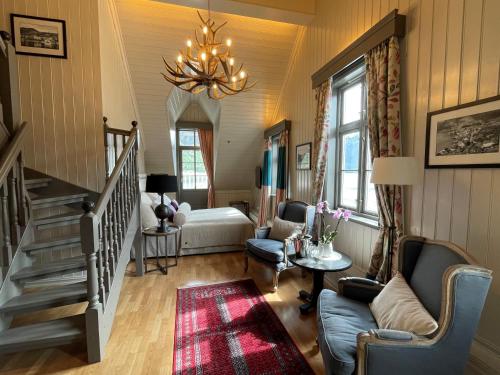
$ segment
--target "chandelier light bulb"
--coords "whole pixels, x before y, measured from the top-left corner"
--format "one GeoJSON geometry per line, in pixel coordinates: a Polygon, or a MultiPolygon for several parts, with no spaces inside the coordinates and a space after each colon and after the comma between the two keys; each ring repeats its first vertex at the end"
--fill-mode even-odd
{"type": "Polygon", "coordinates": [[[213,49],[212,50],[212,55],[215,55],[213,56],[217,55],[217,49],[215,48],[213,49]]]}
{"type": "Polygon", "coordinates": [[[246,73],[243,71],[241,71],[239,75],[241,76],[239,77],[243,79],[244,78],[245,78],[246,73]]]}
{"type": "Polygon", "coordinates": [[[207,56],[206,55],[206,54],[207,53],[203,52],[202,51],[201,56],[202,61],[205,61],[207,56]]]}
{"type": "Polygon", "coordinates": [[[236,82],[237,79],[234,75],[231,79],[232,82],[236,82]]]}
{"type": "Polygon", "coordinates": [[[229,60],[229,65],[232,66],[234,65],[234,58],[231,57],[229,60]]]}
{"type": "Polygon", "coordinates": [[[187,45],[187,47],[191,48],[192,46],[192,42],[189,38],[186,43],[187,45]]]}
{"type": "Polygon", "coordinates": [[[212,87],[213,89],[217,89],[218,87],[216,83],[214,83],[212,87]]]}
{"type": "Polygon", "coordinates": [[[228,47],[231,47],[232,43],[232,40],[231,39],[227,39],[226,44],[228,47]]]}
{"type": "Polygon", "coordinates": [[[208,28],[209,27],[205,26],[203,28],[203,33],[206,34],[207,34],[208,30],[208,28]]]}
{"type": "Polygon", "coordinates": [[[177,58],[177,60],[180,64],[181,63],[183,62],[183,58],[182,55],[179,54],[177,58]]]}

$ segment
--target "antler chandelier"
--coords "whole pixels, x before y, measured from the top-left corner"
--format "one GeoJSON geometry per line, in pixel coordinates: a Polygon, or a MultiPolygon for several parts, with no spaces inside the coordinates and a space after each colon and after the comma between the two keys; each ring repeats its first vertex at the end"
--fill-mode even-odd
{"type": "Polygon", "coordinates": [[[247,73],[243,69],[243,63],[237,69],[235,66],[235,59],[231,52],[232,40],[227,38],[225,43],[217,41],[216,34],[227,22],[217,27],[211,18],[209,1],[208,6],[208,17],[206,21],[197,10],[198,15],[202,23],[201,27],[201,41],[198,36],[197,30],[195,30],[195,41],[187,39],[185,51],[180,51],[174,66],[171,65],[163,58],[167,70],[167,74],[162,73],[163,77],[169,82],[181,89],[191,93],[197,94],[206,90],[208,96],[213,99],[220,99],[228,95],[234,95],[251,88],[255,84],[247,85],[248,79],[247,73]]]}

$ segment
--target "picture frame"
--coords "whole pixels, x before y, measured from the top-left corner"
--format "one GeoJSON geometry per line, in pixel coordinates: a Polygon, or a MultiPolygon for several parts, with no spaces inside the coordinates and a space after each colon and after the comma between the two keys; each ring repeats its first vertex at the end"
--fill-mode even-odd
{"type": "Polygon", "coordinates": [[[12,38],[12,42],[16,50],[16,54],[67,59],[67,48],[66,23],[64,20],[48,18],[17,14],[10,14],[12,38]]]}
{"type": "Polygon", "coordinates": [[[429,169],[436,168],[500,168],[500,95],[428,113],[427,118],[425,159],[425,168],[429,169]]]}
{"type": "Polygon", "coordinates": [[[313,143],[309,142],[308,143],[304,143],[296,146],[296,169],[299,170],[310,170],[311,168],[311,152],[312,144],[313,143]]]}

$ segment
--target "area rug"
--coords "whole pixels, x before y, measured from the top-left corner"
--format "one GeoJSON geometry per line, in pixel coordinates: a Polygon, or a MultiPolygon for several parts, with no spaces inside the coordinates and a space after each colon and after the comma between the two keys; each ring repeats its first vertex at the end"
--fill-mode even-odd
{"type": "Polygon", "coordinates": [[[215,374],[220,375],[239,374],[315,374],[270,306],[266,301],[252,279],[238,281],[180,289],[177,292],[177,300],[173,374],[215,374]]]}

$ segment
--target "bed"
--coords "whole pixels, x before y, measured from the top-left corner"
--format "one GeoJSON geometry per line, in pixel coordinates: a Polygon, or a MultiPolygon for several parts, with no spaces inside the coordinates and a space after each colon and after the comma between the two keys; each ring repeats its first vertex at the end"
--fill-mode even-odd
{"type": "MultiPolygon", "coordinates": [[[[194,210],[186,203],[181,203],[171,223],[181,228],[179,242],[180,255],[186,255],[205,254],[243,250],[246,240],[254,236],[254,223],[237,208],[228,207],[194,210]]],[[[142,192],[141,203],[141,216],[143,228],[157,225],[157,220],[154,214],[154,208],[157,201],[155,197],[142,192]]],[[[156,244],[153,238],[147,238],[147,257],[156,257],[156,244]]],[[[169,236],[167,248],[168,255],[174,255],[174,236],[169,236]]],[[[160,241],[159,251],[160,255],[165,255],[165,246],[164,241],[160,241]]]]}

